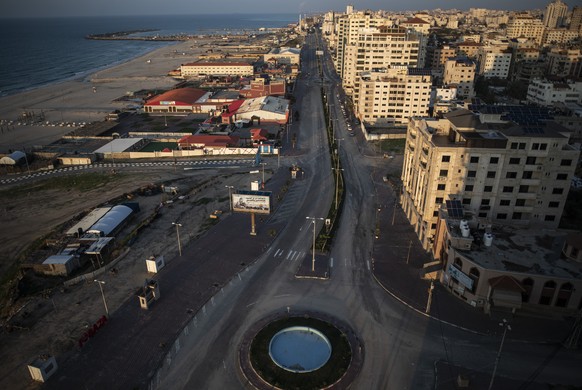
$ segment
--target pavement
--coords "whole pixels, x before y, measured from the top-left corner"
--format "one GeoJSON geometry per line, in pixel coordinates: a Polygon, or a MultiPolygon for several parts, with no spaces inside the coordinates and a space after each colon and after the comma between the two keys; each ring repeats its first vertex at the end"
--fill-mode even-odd
{"type": "Polygon", "coordinates": [[[431,262],[432,258],[421,246],[412,226],[407,219],[403,211],[395,201],[395,191],[389,183],[382,180],[383,172],[379,168],[373,175],[378,198],[382,201],[378,214],[379,238],[375,240],[372,256],[373,274],[378,283],[391,295],[413,310],[435,319],[472,332],[485,335],[500,335],[504,329],[498,324],[504,318],[510,321],[512,330],[506,339],[540,343],[562,343],[572,330],[573,321],[566,321],[562,318],[547,316],[548,313],[530,311],[526,313],[518,311],[514,315],[509,311],[495,308],[489,316],[481,310],[473,307],[456,297],[437,281],[435,281],[430,310],[428,314],[425,313],[427,306],[430,285],[430,281],[422,278],[423,264],[431,262]]]}

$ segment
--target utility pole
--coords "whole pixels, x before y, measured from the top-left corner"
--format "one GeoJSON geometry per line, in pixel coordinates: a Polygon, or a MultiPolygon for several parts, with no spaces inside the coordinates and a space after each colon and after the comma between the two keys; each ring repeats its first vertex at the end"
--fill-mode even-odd
{"type": "Polygon", "coordinates": [[[101,293],[107,317],[109,317],[109,313],[107,304],[105,299],[104,292],[102,286],[106,282],[99,280],[95,279],[94,282],[98,283],[101,293]]]}
{"type": "Polygon", "coordinates": [[[506,319],[503,319],[501,323],[498,324],[504,328],[504,329],[499,349],[496,358],[492,375],[490,383],[488,389],[491,390],[493,387],[494,380],[501,355],[504,342],[506,336],[507,330],[511,330],[511,327],[506,319]]]}
{"type": "Polygon", "coordinates": [[[429,296],[428,294],[428,299],[426,308],[425,313],[427,313],[427,315],[430,311],[432,301],[432,297],[434,288],[434,281],[435,280],[431,279],[431,283],[429,288],[428,290],[429,296]]]}
{"type": "Polygon", "coordinates": [[[312,272],[314,272],[315,264],[315,240],[316,238],[315,231],[316,225],[315,227],[316,221],[317,220],[322,220],[325,218],[310,217],[306,217],[306,219],[311,220],[313,224],[313,239],[312,258],[312,272]]]}
{"type": "Polygon", "coordinates": [[[180,238],[179,229],[182,225],[182,224],[176,222],[172,222],[172,224],[176,226],[177,239],[179,252],[179,256],[182,256],[182,251],[180,238]]]}
{"type": "Polygon", "coordinates": [[[232,213],[232,194],[231,192],[234,187],[232,186],[228,186],[228,185],[224,187],[228,188],[229,194],[229,202],[230,210],[232,213]]]}

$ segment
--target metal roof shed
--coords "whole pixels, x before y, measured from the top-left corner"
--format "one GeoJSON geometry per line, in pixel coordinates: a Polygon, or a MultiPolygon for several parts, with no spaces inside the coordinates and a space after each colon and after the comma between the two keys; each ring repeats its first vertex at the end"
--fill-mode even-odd
{"type": "Polygon", "coordinates": [[[0,165],[18,165],[22,164],[26,162],[26,155],[24,152],[18,151],[14,151],[14,152],[7,156],[0,158],[0,165]]]}
{"type": "Polygon", "coordinates": [[[79,263],[78,258],[72,255],[54,255],[49,257],[42,263],[43,267],[43,273],[50,275],[62,275],[66,276],[79,267],[79,263]]]}
{"type": "Polygon", "coordinates": [[[115,230],[131,215],[133,211],[129,206],[121,205],[115,206],[86,232],[91,233],[101,236],[107,236],[115,230]]]}

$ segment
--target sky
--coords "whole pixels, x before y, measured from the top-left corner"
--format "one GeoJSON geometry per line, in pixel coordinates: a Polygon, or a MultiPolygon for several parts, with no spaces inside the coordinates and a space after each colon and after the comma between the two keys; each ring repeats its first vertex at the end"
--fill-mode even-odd
{"type": "MultiPolygon", "coordinates": [[[[449,9],[454,8],[465,10],[471,8],[483,8],[505,10],[520,10],[544,8],[551,0],[433,0],[429,1],[423,0],[355,0],[351,1],[333,0],[222,0],[214,1],[192,0],[11,0],[2,0],[0,4],[0,17],[32,17],[89,16],[131,15],[188,14],[249,13],[312,13],[330,11],[345,11],[346,5],[352,4],[356,10],[391,10],[400,11],[404,10],[449,9]]],[[[571,7],[576,4],[578,0],[564,0],[571,7]]]]}

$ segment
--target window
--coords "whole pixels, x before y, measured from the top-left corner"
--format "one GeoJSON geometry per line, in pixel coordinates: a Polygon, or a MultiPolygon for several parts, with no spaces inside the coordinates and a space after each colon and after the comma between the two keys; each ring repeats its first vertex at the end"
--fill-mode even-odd
{"type": "Polygon", "coordinates": [[[479,218],[486,218],[488,214],[487,212],[479,212],[478,215],[479,218]]]}
{"type": "Polygon", "coordinates": [[[518,148],[519,149],[524,150],[526,146],[526,144],[524,143],[519,143],[518,148]]]}
{"type": "Polygon", "coordinates": [[[471,198],[465,198],[462,200],[462,204],[465,205],[470,205],[471,203],[471,198]]]}
{"type": "Polygon", "coordinates": [[[560,163],[561,166],[571,166],[572,164],[572,160],[570,159],[562,159],[560,163]]]}
{"type": "Polygon", "coordinates": [[[510,158],[509,160],[509,164],[516,165],[520,164],[520,158],[510,158]]]}
{"type": "Polygon", "coordinates": [[[560,288],[558,292],[555,304],[556,307],[567,307],[574,290],[574,288],[572,284],[568,282],[568,283],[563,284],[560,288]]]}
{"type": "Polygon", "coordinates": [[[435,203],[438,204],[442,204],[443,202],[443,197],[436,197],[435,199],[435,203]]]}
{"type": "Polygon", "coordinates": [[[436,223],[432,223],[431,226],[431,230],[437,229],[436,228],[437,223],[436,225],[436,223]]]}
{"type": "Polygon", "coordinates": [[[539,301],[539,304],[544,305],[550,305],[552,301],[556,288],[556,283],[553,281],[548,281],[544,284],[539,301]]]}
{"type": "Polygon", "coordinates": [[[540,146],[540,150],[547,150],[547,145],[546,143],[542,143],[540,146]]]}
{"type": "Polygon", "coordinates": [[[489,163],[492,164],[498,164],[499,160],[499,158],[497,157],[490,157],[490,159],[489,163]]]}
{"type": "Polygon", "coordinates": [[[509,206],[510,204],[510,200],[507,200],[503,199],[501,200],[500,201],[500,206],[509,206]]]}
{"type": "Polygon", "coordinates": [[[520,220],[522,217],[522,213],[520,212],[514,212],[512,215],[512,219],[515,220],[520,220]]]}
{"type": "Polygon", "coordinates": [[[525,185],[520,185],[519,188],[519,193],[528,193],[529,189],[529,186],[525,185]]]}
{"type": "Polygon", "coordinates": [[[514,142],[512,142],[510,146],[511,149],[517,149],[518,147],[518,143],[514,142]]]}
{"type": "Polygon", "coordinates": [[[444,177],[448,176],[448,170],[440,170],[439,175],[439,176],[444,177]]]}
{"type": "Polygon", "coordinates": [[[493,188],[492,186],[484,186],[484,192],[492,192],[493,188]]]}
{"type": "Polygon", "coordinates": [[[534,150],[539,150],[540,146],[540,144],[538,143],[533,143],[531,149],[534,150]]]}
{"type": "Polygon", "coordinates": [[[517,176],[517,172],[507,172],[506,174],[506,178],[511,179],[515,179],[517,176]]]}
{"type": "Polygon", "coordinates": [[[525,303],[529,302],[529,299],[531,295],[531,293],[533,289],[534,282],[531,278],[527,278],[522,281],[522,286],[525,290],[522,294],[522,299],[525,303]]]}
{"type": "Polygon", "coordinates": [[[546,215],[544,219],[546,221],[555,221],[555,216],[553,215],[546,215]]]}
{"type": "Polygon", "coordinates": [[[531,156],[526,158],[526,165],[535,165],[536,161],[536,157],[533,157],[531,156]]]}
{"type": "Polygon", "coordinates": [[[472,267],[469,272],[469,276],[473,281],[473,286],[471,291],[474,293],[477,289],[478,281],[479,283],[480,274],[479,270],[477,268],[473,267],[472,267]]]}
{"type": "Polygon", "coordinates": [[[496,172],[494,171],[488,171],[487,174],[487,178],[495,178],[496,174],[496,172]]]}
{"type": "Polygon", "coordinates": [[[503,188],[503,192],[506,193],[512,193],[514,187],[510,186],[504,186],[503,188]]]}
{"type": "Polygon", "coordinates": [[[475,186],[472,185],[466,185],[465,187],[465,191],[468,192],[469,192],[473,191],[473,187],[475,186]]]}
{"type": "Polygon", "coordinates": [[[507,214],[505,213],[498,213],[497,215],[497,219],[507,219],[507,214]]]}
{"type": "Polygon", "coordinates": [[[446,187],[446,185],[444,184],[438,184],[437,186],[437,190],[442,191],[444,191],[446,187]]]}
{"type": "Polygon", "coordinates": [[[438,217],[439,212],[440,211],[437,210],[433,211],[433,217],[438,217]]]}
{"type": "Polygon", "coordinates": [[[482,199],[481,201],[481,205],[483,206],[490,205],[490,199],[482,199]]]}
{"type": "Polygon", "coordinates": [[[446,155],[443,155],[441,161],[444,162],[450,162],[450,156],[446,155]]]}
{"type": "Polygon", "coordinates": [[[519,206],[525,206],[525,199],[517,199],[516,202],[516,204],[514,205],[519,206]]]}
{"type": "Polygon", "coordinates": [[[548,205],[549,208],[558,208],[560,202],[554,201],[550,201],[548,205]]]}
{"type": "Polygon", "coordinates": [[[470,163],[478,163],[479,161],[479,157],[477,156],[471,156],[470,159],[470,163]]]}
{"type": "Polygon", "coordinates": [[[472,170],[470,170],[469,172],[468,170],[467,177],[472,178],[476,177],[476,171],[472,170]]]}
{"type": "Polygon", "coordinates": [[[552,193],[553,194],[563,194],[563,188],[553,188],[552,193]]]}
{"type": "Polygon", "coordinates": [[[564,173],[558,173],[556,179],[559,180],[567,180],[568,176],[568,174],[564,173]]]}

